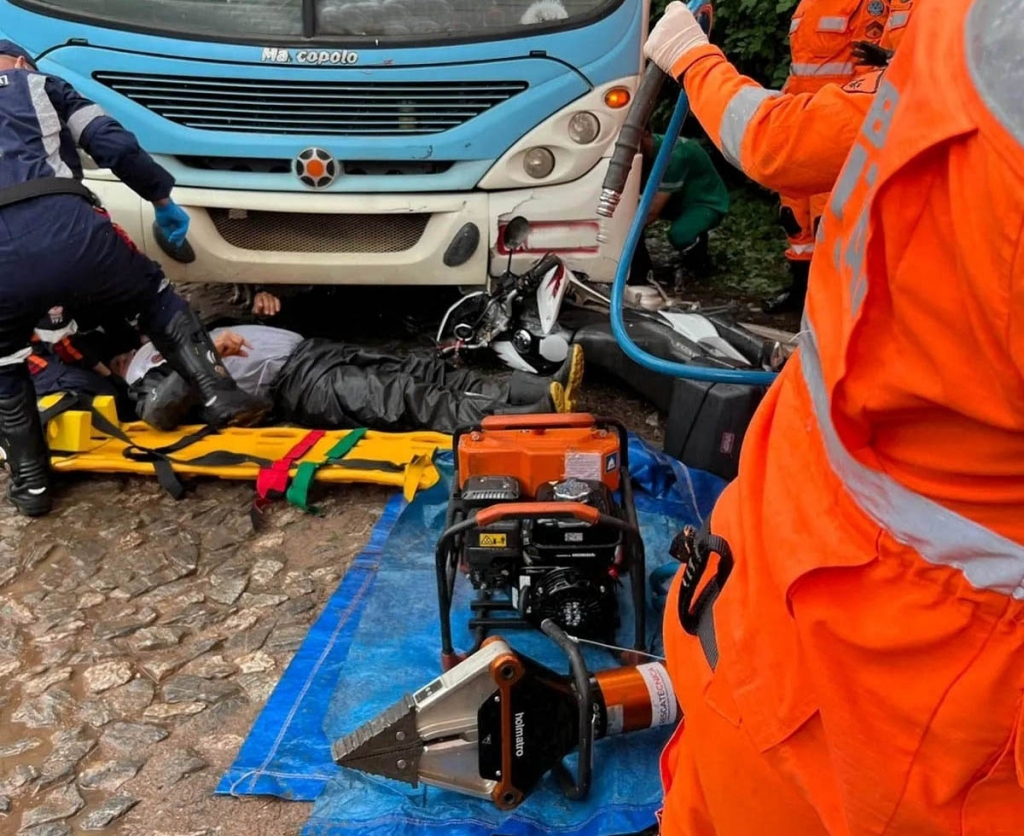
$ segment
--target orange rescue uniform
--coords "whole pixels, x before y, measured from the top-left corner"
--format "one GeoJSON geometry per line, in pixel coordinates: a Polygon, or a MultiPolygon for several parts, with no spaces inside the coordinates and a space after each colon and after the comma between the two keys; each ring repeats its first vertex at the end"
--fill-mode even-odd
{"type": "MultiPolygon", "coordinates": [[[[795,94],[816,92],[827,84],[845,84],[868,69],[855,65],[852,53],[854,41],[867,41],[878,43],[882,36],[889,10],[889,0],[802,0],[795,11],[790,28],[790,73],[782,92],[795,94]]],[[[813,197],[784,193],[780,195],[788,244],[785,257],[792,261],[810,261],[814,251],[814,227],[824,208],[832,183],[828,183],[822,193],[813,197]]],[[[808,125],[808,129],[827,135],[831,132],[831,124],[808,125]]]]}
{"type": "Polygon", "coordinates": [[[895,51],[901,42],[912,13],[916,0],[890,0],[890,9],[879,45],[886,49],[895,51]]]}
{"type": "Polygon", "coordinates": [[[711,529],[730,543],[736,564],[704,622],[701,642],[683,631],[678,614],[680,571],[666,610],[665,641],[669,668],[685,718],[663,755],[663,836],[1019,836],[1024,830],[1024,126],[1019,55],[1024,54],[1024,0],[950,0],[939,15],[918,17],[888,70],[872,77],[873,96],[831,87],[811,96],[782,96],[738,75],[715,46],[692,49],[672,70],[682,77],[695,114],[726,156],[767,187],[814,192],[839,176],[823,219],[799,349],[770,390],[746,436],[738,479],[726,491],[712,514],[711,529]],[[718,650],[704,650],[709,629],[718,650]],[[828,123],[828,136],[809,128],[828,123]]]}

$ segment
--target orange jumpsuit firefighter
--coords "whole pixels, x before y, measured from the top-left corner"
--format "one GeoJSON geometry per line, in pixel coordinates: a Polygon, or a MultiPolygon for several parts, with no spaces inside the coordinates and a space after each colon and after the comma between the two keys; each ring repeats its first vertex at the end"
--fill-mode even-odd
{"type": "MultiPolygon", "coordinates": [[[[828,84],[845,84],[869,68],[859,66],[854,60],[854,44],[858,42],[879,43],[888,15],[888,0],[801,0],[793,16],[790,29],[791,72],[782,91],[795,94],[816,92],[828,84]]],[[[808,266],[815,248],[814,229],[826,202],[830,183],[823,193],[815,196],[797,195],[784,191],[780,195],[782,224],[787,236],[788,245],[785,254],[794,277],[793,288],[766,304],[766,311],[799,310],[803,304],[808,266]]],[[[813,126],[813,130],[828,131],[831,126],[826,123],[813,126]]]]}
{"type": "Polygon", "coordinates": [[[890,0],[890,9],[879,44],[880,47],[893,52],[897,49],[906,31],[914,5],[914,0],[890,0]]]}
{"type": "Polygon", "coordinates": [[[669,668],[685,718],[663,755],[663,836],[1018,836],[1024,832],[1024,317],[1024,102],[1020,99],[1024,0],[949,0],[940,14],[918,16],[871,97],[830,87],[812,96],[783,96],[742,77],[706,39],[684,6],[673,2],[647,42],[646,54],[683,83],[696,116],[726,155],[767,187],[817,191],[836,178],[813,263],[801,346],[767,395],[746,436],[738,479],[725,491],[710,520],[710,530],[730,544],[733,562],[709,560],[712,579],[700,578],[698,560],[677,578],[666,610],[665,641],[669,668]],[[825,117],[833,128],[828,134],[811,128],[825,117]],[[695,586],[702,590],[696,606],[687,606],[695,586]],[[841,144],[850,152],[840,172],[841,144]]]}
{"type": "MultiPolygon", "coordinates": [[[[855,42],[853,51],[854,61],[860,71],[868,71],[872,68],[884,68],[891,60],[905,33],[915,6],[915,0],[889,0],[889,14],[882,32],[881,39],[876,43],[869,41],[861,41],[855,42]]],[[[921,0],[916,0],[918,6],[921,0]]]]}

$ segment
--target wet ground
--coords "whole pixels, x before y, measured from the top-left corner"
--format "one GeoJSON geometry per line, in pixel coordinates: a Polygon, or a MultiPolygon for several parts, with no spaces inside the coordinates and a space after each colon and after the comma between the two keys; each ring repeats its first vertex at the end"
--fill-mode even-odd
{"type": "MultiPolygon", "coordinates": [[[[364,485],[319,489],[324,516],[309,517],[285,506],[273,507],[257,532],[249,519],[252,485],[201,481],[186,499],[175,503],[153,480],[123,477],[71,477],[60,482],[56,512],[45,520],[25,521],[0,501],[0,835],[63,836],[99,831],[129,836],[278,836],[297,832],[310,806],[273,800],[214,797],[213,790],[299,644],[380,515],[389,492],[364,485]]],[[[429,294],[401,291],[405,305],[394,306],[395,291],[367,295],[350,290],[285,302],[291,322],[308,336],[329,335],[404,347],[425,343],[420,322],[440,300],[429,294]]],[[[648,404],[590,375],[582,409],[621,418],[634,431],[658,444],[664,419],[648,404]]],[[[193,301],[208,319],[241,312],[226,288],[190,288],[193,301]]],[[[720,291],[696,286],[692,293],[709,303],[726,297],[720,291]]],[[[750,306],[750,319],[764,322],[750,306]]]]}

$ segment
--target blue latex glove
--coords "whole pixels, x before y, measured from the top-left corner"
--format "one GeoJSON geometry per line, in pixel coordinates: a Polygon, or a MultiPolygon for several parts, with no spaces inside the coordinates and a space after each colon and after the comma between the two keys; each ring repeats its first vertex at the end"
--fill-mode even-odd
{"type": "Polygon", "coordinates": [[[172,246],[179,247],[183,244],[186,238],[190,223],[189,215],[175,202],[171,201],[163,206],[155,206],[156,221],[172,246]]]}

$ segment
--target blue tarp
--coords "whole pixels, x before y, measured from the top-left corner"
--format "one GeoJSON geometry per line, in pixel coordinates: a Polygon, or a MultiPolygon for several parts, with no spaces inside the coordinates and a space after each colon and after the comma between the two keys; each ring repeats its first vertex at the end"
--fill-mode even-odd
{"type": "MultiPolygon", "coordinates": [[[[669,730],[659,730],[598,742],[595,752],[595,786],[587,803],[567,803],[548,778],[514,814],[502,814],[487,803],[437,790],[411,787],[337,768],[330,758],[330,742],[352,730],[439,674],[439,642],[433,548],[443,526],[451,467],[450,452],[437,456],[442,482],[407,505],[397,496],[389,502],[363,553],[357,558],[293,660],[217,791],[227,795],[272,795],[295,800],[318,800],[303,836],[354,834],[361,836],[537,836],[556,833],[568,836],[608,836],[640,830],[652,823],[660,798],[656,758],[669,730]]],[[[683,524],[700,524],[725,484],[713,475],[690,470],[633,437],[629,447],[649,571],[668,560],[668,544],[683,524]]],[[[562,671],[566,661],[542,635],[515,631],[506,636],[517,650],[562,671]]],[[[467,647],[468,584],[460,583],[453,618],[457,646],[467,647]]],[[[588,664],[597,669],[615,665],[610,652],[588,647],[588,664]]],[[[632,615],[623,589],[621,642],[630,641],[632,615]]],[[[655,633],[659,615],[649,612],[650,629],[655,633]]]]}

